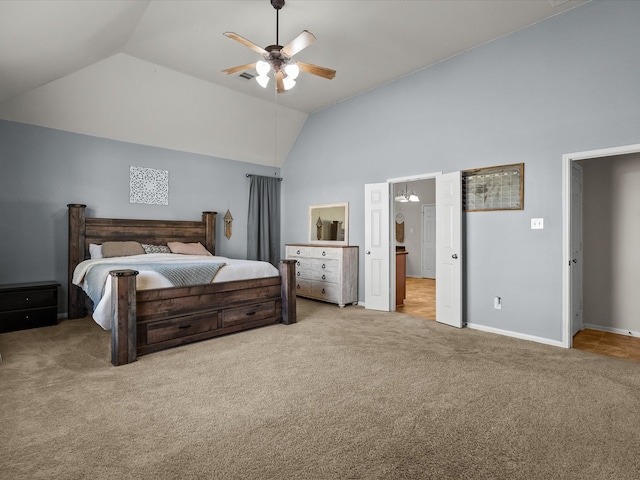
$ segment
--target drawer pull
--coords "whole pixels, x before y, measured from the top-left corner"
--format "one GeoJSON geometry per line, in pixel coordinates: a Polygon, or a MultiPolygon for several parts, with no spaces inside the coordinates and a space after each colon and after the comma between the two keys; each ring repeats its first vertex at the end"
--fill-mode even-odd
{"type": "Polygon", "coordinates": [[[326,267],[326,265],[324,264],[322,264],[322,269],[325,269],[326,267]]]}
{"type": "Polygon", "coordinates": [[[298,270],[297,275],[298,276],[300,276],[300,272],[298,270]]]}
{"type": "Polygon", "coordinates": [[[27,297],[26,296],[25,301],[29,301],[29,297],[27,297]]]}
{"type": "Polygon", "coordinates": [[[299,261],[295,264],[298,266],[300,266],[300,262],[299,261]]]}
{"type": "Polygon", "coordinates": [[[326,252],[324,250],[322,253],[322,256],[326,256],[326,252]]]}
{"type": "Polygon", "coordinates": [[[326,292],[324,288],[322,290],[322,294],[325,294],[326,292]]]}
{"type": "Polygon", "coordinates": [[[300,289],[301,287],[298,283],[296,287],[298,289],[300,289]]]}
{"type": "Polygon", "coordinates": [[[248,316],[256,315],[254,314],[257,312],[254,311],[246,313],[247,317],[248,316]]]}
{"type": "Polygon", "coordinates": [[[184,329],[191,328],[192,325],[190,324],[188,325],[182,325],[177,328],[181,329],[184,329]]]}
{"type": "Polygon", "coordinates": [[[322,277],[323,280],[326,279],[326,275],[323,274],[322,277]]]}
{"type": "Polygon", "coordinates": [[[297,254],[299,255],[300,254],[300,250],[297,250],[297,254]]]}

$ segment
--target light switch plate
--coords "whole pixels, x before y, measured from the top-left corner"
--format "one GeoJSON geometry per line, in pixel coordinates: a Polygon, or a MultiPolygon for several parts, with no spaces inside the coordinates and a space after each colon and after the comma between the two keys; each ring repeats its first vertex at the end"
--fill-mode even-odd
{"type": "Polygon", "coordinates": [[[543,218],[532,218],[531,221],[531,229],[544,229],[544,222],[543,218]]]}

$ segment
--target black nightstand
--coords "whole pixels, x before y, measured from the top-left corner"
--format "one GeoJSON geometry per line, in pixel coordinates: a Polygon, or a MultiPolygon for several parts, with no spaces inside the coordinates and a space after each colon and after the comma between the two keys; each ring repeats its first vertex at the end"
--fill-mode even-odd
{"type": "Polygon", "coordinates": [[[53,282],[32,282],[28,283],[6,284],[0,285],[0,333],[45,326],[56,325],[58,305],[57,300],[59,283],[53,282]]]}

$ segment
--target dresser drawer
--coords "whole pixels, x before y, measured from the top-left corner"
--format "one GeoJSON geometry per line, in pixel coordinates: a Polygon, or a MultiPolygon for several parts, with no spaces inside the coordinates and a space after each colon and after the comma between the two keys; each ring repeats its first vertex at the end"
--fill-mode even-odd
{"type": "Polygon", "coordinates": [[[309,252],[310,248],[308,247],[294,245],[292,246],[286,246],[285,252],[286,258],[309,257],[309,252]]]}
{"type": "Polygon", "coordinates": [[[147,323],[138,326],[144,330],[139,333],[139,340],[146,338],[146,344],[152,344],[214,330],[218,328],[218,320],[219,316],[218,312],[208,312],[197,316],[186,319],[172,319],[147,323]]]}
{"type": "Polygon", "coordinates": [[[325,259],[327,260],[314,260],[312,278],[315,280],[319,280],[337,282],[339,281],[340,266],[338,260],[325,259]]]}
{"type": "Polygon", "coordinates": [[[296,295],[305,296],[310,296],[312,293],[312,283],[310,280],[300,279],[296,279],[296,295]]]}
{"type": "Polygon", "coordinates": [[[307,253],[310,257],[322,259],[339,259],[343,253],[338,249],[332,248],[316,247],[308,247],[309,252],[307,253]]]}
{"type": "Polygon", "coordinates": [[[340,287],[335,284],[316,282],[314,282],[312,288],[312,297],[327,301],[336,302],[340,301],[340,287]]]}
{"type": "Polygon", "coordinates": [[[50,307],[44,307],[26,310],[6,311],[0,313],[0,333],[53,325],[57,325],[57,305],[50,307]]]}
{"type": "Polygon", "coordinates": [[[4,311],[28,309],[43,307],[57,307],[57,287],[54,288],[5,292],[0,292],[0,311],[4,311]]]}
{"type": "Polygon", "coordinates": [[[272,301],[243,307],[227,309],[222,311],[222,328],[228,327],[245,323],[249,323],[273,317],[276,315],[276,309],[275,302],[272,301]]]}

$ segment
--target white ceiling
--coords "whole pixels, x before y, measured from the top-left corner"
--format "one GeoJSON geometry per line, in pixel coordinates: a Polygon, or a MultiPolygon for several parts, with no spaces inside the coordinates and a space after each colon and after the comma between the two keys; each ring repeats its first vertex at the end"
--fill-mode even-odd
{"type": "MultiPolygon", "coordinates": [[[[233,31],[263,47],[275,43],[276,12],[267,0],[104,0],[79,1],[73,0],[16,1],[4,0],[0,2],[0,103],[9,100],[117,54],[124,54],[272,103],[275,96],[272,89],[262,90],[255,81],[224,74],[221,69],[256,61],[260,55],[221,35],[226,31],[233,31]]],[[[369,90],[581,4],[588,0],[324,0],[288,0],[280,13],[280,44],[286,44],[306,28],[317,37],[317,42],[296,55],[296,59],[337,70],[337,76],[331,81],[302,72],[294,89],[278,96],[277,104],[308,114],[369,90]]]]}

